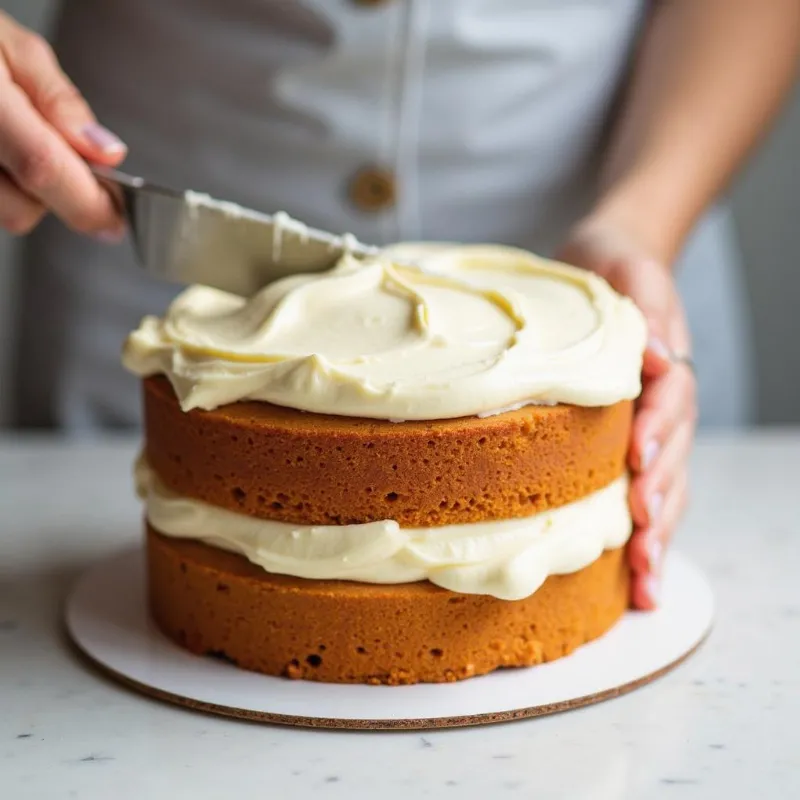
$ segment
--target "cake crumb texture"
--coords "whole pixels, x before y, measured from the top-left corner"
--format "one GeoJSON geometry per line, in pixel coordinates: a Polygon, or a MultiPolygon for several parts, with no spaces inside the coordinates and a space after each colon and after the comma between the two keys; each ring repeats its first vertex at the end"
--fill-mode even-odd
{"type": "Polygon", "coordinates": [[[182,411],[167,379],[155,376],[144,381],[146,457],[165,485],[178,494],[251,516],[306,525],[356,524],[394,518],[403,527],[425,527],[521,517],[569,503],[610,484],[624,472],[634,405],[627,401],[607,407],[532,406],[482,419],[473,417],[431,422],[398,423],[306,413],[259,402],[234,403],[211,411],[182,411]]]}
{"type": "Polygon", "coordinates": [[[607,631],[626,611],[629,594],[629,574],[624,548],[606,551],[597,561],[573,574],[549,577],[538,591],[524,600],[510,602],[483,595],[456,594],[425,582],[387,586],[338,581],[312,581],[267,573],[240,556],[195,541],[166,538],[147,526],[149,595],[152,614],[160,628],[172,639],[190,651],[227,660],[245,669],[289,678],[321,681],[394,685],[459,680],[506,667],[528,666],[557,659],[607,631]]]}

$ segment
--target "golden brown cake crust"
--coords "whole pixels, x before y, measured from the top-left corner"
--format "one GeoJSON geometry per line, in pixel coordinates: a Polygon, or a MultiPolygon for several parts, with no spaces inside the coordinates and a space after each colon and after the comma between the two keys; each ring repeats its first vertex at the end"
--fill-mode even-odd
{"type": "Polygon", "coordinates": [[[532,406],[483,419],[473,417],[442,421],[397,423],[305,413],[260,402],[235,403],[210,411],[182,411],[166,378],[156,377],[144,381],[146,452],[149,463],[167,486],[177,493],[252,516],[302,524],[351,524],[395,518],[404,527],[436,526],[524,516],[568,503],[603,487],[621,475],[625,468],[633,406],[629,401],[602,408],[532,406]]]}
{"type": "Polygon", "coordinates": [[[623,614],[628,604],[629,577],[624,548],[606,551],[595,563],[573,574],[550,577],[532,597],[510,603],[487,596],[452,593],[426,582],[386,586],[337,581],[312,581],[267,573],[242,557],[197,542],[166,538],[147,526],[150,605],[155,621],[168,636],[194,653],[215,655],[232,661],[243,668],[268,674],[330,682],[402,684],[451,681],[486,673],[500,667],[527,666],[559,658],[607,631],[623,614]]]}

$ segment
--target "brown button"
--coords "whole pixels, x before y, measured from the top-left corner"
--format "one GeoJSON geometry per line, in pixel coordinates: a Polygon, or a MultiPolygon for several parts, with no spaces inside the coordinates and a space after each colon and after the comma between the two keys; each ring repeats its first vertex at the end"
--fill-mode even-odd
{"type": "Polygon", "coordinates": [[[349,196],[354,205],[361,210],[367,212],[377,212],[391,207],[395,204],[397,189],[395,177],[391,171],[380,167],[366,167],[357,171],[351,180],[349,187],[349,196]]]}
{"type": "Polygon", "coordinates": [[[384,4],[389,0],[352,0],[356,5],[368,7],[371,6],[376,6],[384,4]]]}

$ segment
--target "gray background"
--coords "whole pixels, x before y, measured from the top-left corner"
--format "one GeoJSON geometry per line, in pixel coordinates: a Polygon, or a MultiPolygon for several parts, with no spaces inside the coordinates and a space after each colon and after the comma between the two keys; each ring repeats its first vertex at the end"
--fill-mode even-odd
{"type": "MultiPolygon", "coordinates": [[[[732,189],[732,200],[745,261],[754,326],[757,361],[759,421],[766,424],[800,422],[800,314],[796,308],[800,296],[800,232],[796,230],[800,217],[800,94],[798,88],[777,126],[754,159],[732,189]]],[[[7,385],[10,356],[14,346],[11,311],[14,303],[15,270],[14,243],[0,231],[0,386],[7,385]]],[[[44,30],[56,3],[52,0],[0,0],[0,7],[25,24],[44,30]]],[[[0,427],[7,419],[8,392],[0,391],[0,427]]]]}

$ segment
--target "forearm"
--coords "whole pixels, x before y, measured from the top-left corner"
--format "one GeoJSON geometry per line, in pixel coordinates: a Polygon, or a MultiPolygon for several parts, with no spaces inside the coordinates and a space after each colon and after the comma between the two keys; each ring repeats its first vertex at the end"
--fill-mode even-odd
{"type": "Polygon", "coordinates": [[[603,173],[603,189],[597,212],[632,228],[645,249],[664,262],[671,263],[695,222],[726,184],[775,115],[794,80],[800,45],[800,0],[662,0],[654,3],[634,66],[633,79],[623,102],[618,123],[613,131],[603,173]]]}

